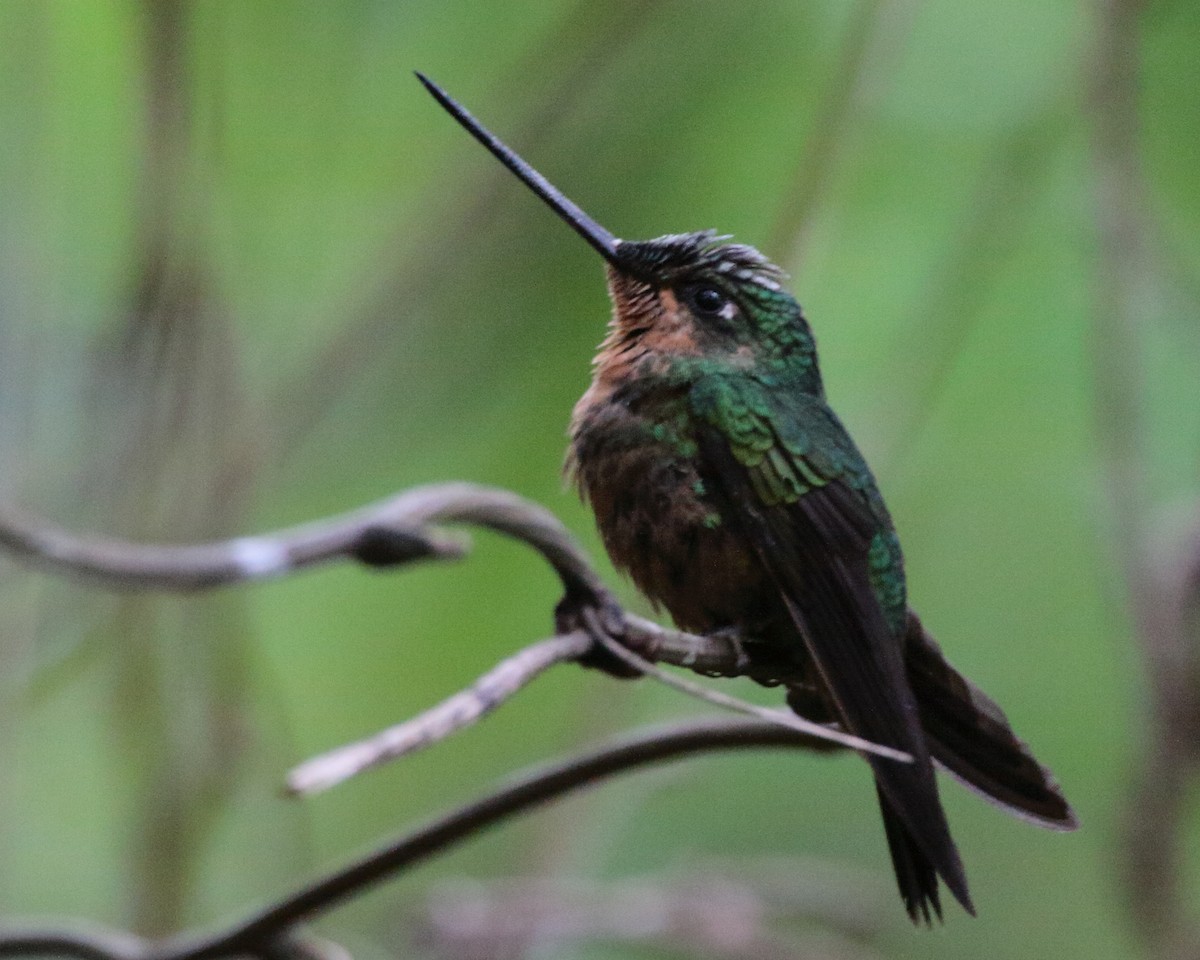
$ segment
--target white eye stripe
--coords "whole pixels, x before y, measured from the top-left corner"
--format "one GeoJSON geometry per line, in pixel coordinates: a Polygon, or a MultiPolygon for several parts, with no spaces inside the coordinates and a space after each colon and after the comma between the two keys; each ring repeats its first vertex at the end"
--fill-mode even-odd
{"type": "Polygon", "coordinates": [[[716,273],[724,275],[732,274],[737,280],[756,284],[766,289],[777,292],[782,289],[781,284],[764,272],[743,266],[733,261],[725,260],[715,265],[713,269],[716,273]]]}

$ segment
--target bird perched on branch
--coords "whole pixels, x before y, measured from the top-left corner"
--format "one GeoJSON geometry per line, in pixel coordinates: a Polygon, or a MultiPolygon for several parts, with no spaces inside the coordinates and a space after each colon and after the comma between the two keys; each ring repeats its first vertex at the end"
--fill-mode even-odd
{"type": "Polygon", "coordinates": [[[437,101],[604,258],[614,311],[589,387],[572,414],[568,467],[583,497],[591,504],[609,556],[651,600],[666,607],[680,627],[697,633],[727,632],[739,639],[757,678],[784,685],[793,711],[911,755],[911,764],[864,754],[873,770],[888,845],[903,901],[913,922],[941,916],[938,877],[967,912],[974,913],[966,876],[938,796],[934,763],[1004,809],[1035,824],[1069,831],[1077,821],[1056,783],[1015,734],[998,706],[950,665],[908,604],[901,546],[874,477],[847,430],[826,401],[812,332],[797,301],[784,289],[782,272],[756,250],[705,231],[634,242],[618,239],[591,219],[430,80],[417,74],[437,101]]]}

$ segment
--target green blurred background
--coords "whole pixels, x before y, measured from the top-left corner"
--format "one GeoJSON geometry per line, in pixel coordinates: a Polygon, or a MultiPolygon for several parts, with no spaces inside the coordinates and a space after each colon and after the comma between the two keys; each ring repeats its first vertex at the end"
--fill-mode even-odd
{"type": "MultiPolygon", "coordinates": [[[[7,2],[0,5],[0,483],[3,499],[77,530],[174,543],[254,532],[337,512],[416,483],[458,479],[505,486],[552,508],[602,561],[590,517],[560,482],[565,425],[609,313],[598,260],[433,104],[410,74],[426,70],[619,237],[714,227],[784,264],[818,335],[829,394],[873,463],[906,545],[913,601],[958,666],[998,699],[1076,804],[1084,829],[1058,836],[1010,820],[948,781],[943,792],[981,915],[972,922],[951,904],[943,930],[913,932],[896,898],[865,764],[770,752],[706,758],[621,780],[501,828],[331,914],[318,928],[360,957],[411,955],[403,934],[429,890],[452,878],[551,877],[617,882],[706,863],[789,856],[818,879],[834,864],[853,866],[852,894],[884,925],[875,946],[885,957],[1127,957],[1141,952],[1126,915],[1120,835],[1135,760],[1150,736],[1145,671],[1128,595],[1144,555],[1173,549],[1198,490],[1200,331],[1200,5],[1180,0],[1136,4],[997,1],[612,2],[7,2]]],[[[561,667],[482,725],[433,750],[304,803],[279,796],[282,775],[296,761],[415,713],[550,628],[557,583],[528,549],[482,534],[469,561],[382,575],[344,567],[198,598],[121,596],[0,565],[0,916],[82,919],[158,933],[230,919],[523,766],[639,724],[700,709],[659,687],[561,667]]],[[[645,954],[614,946],[556,948],[554,956],[645,954]]],[[[726,688],[770,704],[773,694],[730,683],[726,688]]],[[[1200,820],[1178,840],[1194,852],[1200,820]]]]}

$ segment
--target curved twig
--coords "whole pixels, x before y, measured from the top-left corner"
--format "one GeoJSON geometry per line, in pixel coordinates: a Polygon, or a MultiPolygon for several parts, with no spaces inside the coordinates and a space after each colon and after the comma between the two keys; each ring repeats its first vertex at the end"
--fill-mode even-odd
{"type": "Polygon", "coordinates": [[[140,544],[114,538],[77,536],[40,519],[33,520],[10,509],[0,510],[0,546],[15,557],[53,573],[85,579],[112,590],[194,591],[277,577],[335,559],[354,558],[370,564],[398,564],[428,557],[459,557],[464,550],[461,543],[422,532],[407,518],[408,493],[351,512],[272,533],[201,544],[177,545],[140,544]]]}
{"type": "Polygon", "coordinates": [[[266,534],[196,545],[162,545],[138,544],[113,538],[76,536],[42,520],[33,520],[10,509],[0,509],[0,547],[17,557],[52,572],[83,578],[115,590],[191,591],[278,577],[307,567],[340,559],[351,559],[375,566],[393,566],[428,558],[459,558],[466,545],[429,527],[449,523],[471,523],[526,541],[546,558],[569,589],[606,596],[603,585],[565,527],[551,512],[506,490],[465,483],[450,483],[418,487],[344,514],[266,534]]]}
{"type": "MultiPolygon", "coordinates": [[[[437,531],[437,524],[470,523],[519,539],[537,550],[555,569],[570,597],[583,598],[589,631],[567,631],[508,658],[470,687],[417,718],[364,741],[320,757],[293,773],[293,790],[316,790],[387,758],[408,752],[477,720],[554,663],[579,659],[599,640],[617,659],[703,699],[716,698],[655,670],[647,660],[611,640],[613,629],[650,657],[701,672],[741,676],[749,666],[737,642],[722,636],[703,637],[668,629],[620,610],[566,527],[547,509],[506,490],[465,483],[420,486],[347,513],[270,533],[205,544],[172,546],[137,544],[109,538],[78,537],[51,525],[0,508],[0,547],[51,571],[87,578],[116,589],[196,590],[279,576],[316,564],[346,558],[376,566],[394,566],[429,557],[461,557],[466,545],[437,531]]],[[[798,729],[812,738],[900,759],[908,756],[790,716],[782,721],[775,710],[754,715],[798,729]]],[[[722,706],[746,710],[721,698],[722,706]]]]}
{"type": "Polygon", "coordinates": [[[149,942],[130,933],[90,928],[41,930],[29,929],[0,930],[0,955],[16,957],[31,956],[51,956],[74,957],[80,960],[147,960],[151,952],[151,946],[149,942]]]}
{"type": "MultiPolygon", "coordinates": [[[[244,954],[261,955],[271,943],[297,924],[352,897],[377,882],[444,850],[507,818],[611,776],[648,765],[708,751],[767,748],[806,748],[826,746],[824,742],[773,723],[720,720],[693,721],[637,733],[588,753],[514,778],[510,783],[420,827],[383,848],[303,888],[229,930],[204,938],[185,937],[162,946],[148,960],[210,960],[244,954]]],[[[0,934],[0,957],[8,953],[7,939],[0,934]]],[[[101,960],[127,960],[123,957],[108,957],[101,960]]]]}
{"type": "Polygon", "coordinates": [[[761,707],[687,681],[662,670],[611,638],[598,634],[599,640],[609,652],[638,671],[688,695],[727,709],[793,730],[817,741],[824,741],[823,750],[835,745],[873,754],[900,762],[910,763],[914,760],[910,754],[893,748],[871,742],[838,729],[810,721],[790,711],[761,707]]]}
{"type": "Polygon", "coordinates": [[[119,589],[195,590],[279,576],[322,562],[347,558],[375,566],[396,566],[427,558],[461,557],[466,545],[437,531],[437,524],[464,523],[487,528],[529,544],[549,562],[564,585],[568,600],[559,635],[508,658],[470,687],[414,719],[311,760],[291,773],[288,787],[297,794],[320,791],[380,763],[434,743],[481,718],[555,663],[585,660],[599,644],[620,662],[694,697],[802,732],[813,738],[902,761],[912,759],[906,754],[780,711],[767,710],[697,686],[662,672],[624,645],[630,642],[650,657],[701,672],[739,676],[752,667],[737,643],[721,636],[701,637],[668,629],[625,613],[616,603],[565,526],[545,508],[505,490],[464,483],[421,486],[353,511],[269,534],[198,545],[165,546],[136,544],[110,539],[75,537],[48,524],[0,511],[0,546],[52,570],[91,579],[119,589]],[[582,611],[587,632],[563,626],[582,611]]]}
{"type": "Polygon", "coordinates": [[[264,957],[274,954],[279,943],[300,923],[335,906],[404,869],[441,852],[507,818],[607,778],[648,765],[715,750],[826,747],[825,742],[772,723],[705,719],[645,730],[585,754],[514,778],[510,783],[416,829],[383,848],[304,887],[227,930],[206,936],[187,935],[154,945],[126,933],[88,930],[28,930],[0,931],[0,956],[60,955],[87,960],[208,960],[245,955],[264,957]]]}
{"type": "Polygon", "coordinates": [[[734,677],[744,675],[750,666],[740,645],[728,634],[699,635],[664,627],[652,621],[626,611],[624,615],[623,639],[644,658],[653,662],[662,662],[691,670],[705,675],[734,677]]]}
{"type": "Polygon", "coordinates": [[[436,743],[453,733],[475,723],[555,664],[579,659],[592,647],[593,639],[584,631],[574,631],[540,641],[503,660],[470,686],[414,718],[386,729],[366,739],[331,750],[294,768],[287,778],[287,789],[293,794],[311,794],[325,790],[369,769],[436,743]]]}
{"type": "Polygon", "coordinates": [[[323,791],[372,768],[426,748],[477,722],[557,663],[581,661],[598,642],[608,653],[640,675],[648,676],[687,695],[731,711],[783,726],[824,742],[824,749],[848,748],[902,762],[911,762],[911,755],[802,718],[790,711],[762,707],[690,682],[659,669],[654,663],[630,649],[627,642],[650,653],[656,660],[706,673],[714,671],[725,676],[743,675],[752,667],[734,639],[720,635],[703,637],[666,629],[646,620],[621,613],[627,621],[628,634],[619,641],[608,633],[598,613],[588,610],[582,615],[587,629],[577,629],[534,643],[503,660],[471,685],[415,717],[359,741],[330,750],[295,767],[287,777],[287,789],[292,794],[307,795],[323,791]]]}
{"type": "Polygon", "coordinates": [[[536,806],[612,776],[652,764],[710,751],[767,748],[806,748],[825,746],[823,742],[772,723],[706,719],[646,730],[574,758],[518,776],[508,784],[418,828],[381,849],[306,886],[229,929],[207,936],[184,935],[155,945],[120,932],[55,930],[0,931],[0,957],[52,954],[90,960],[207,960],[246,955],[266,957],[302,922],[337,905],[402,870],[439,853],[497,823],[536,806]]]}

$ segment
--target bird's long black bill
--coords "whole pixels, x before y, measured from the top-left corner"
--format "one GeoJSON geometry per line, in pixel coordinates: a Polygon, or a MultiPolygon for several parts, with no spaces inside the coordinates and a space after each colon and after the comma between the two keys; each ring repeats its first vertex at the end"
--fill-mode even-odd
{"type": "Polygon", "coordinates": [[[599,253],[609,262],[619,266],[617,250],[620,241],[586,214],[538,172],[476,120],[469,112],[446,93],[443,89],[420,72],[416,72],[416,76],[436,100],[474,137],[547,204],[599,253]]]}

